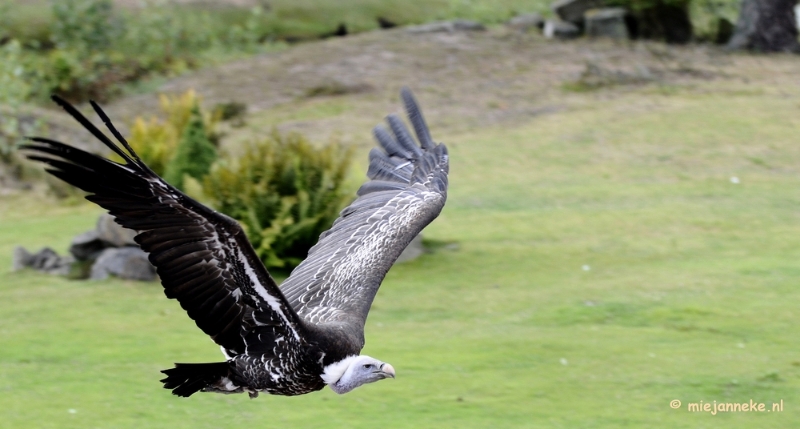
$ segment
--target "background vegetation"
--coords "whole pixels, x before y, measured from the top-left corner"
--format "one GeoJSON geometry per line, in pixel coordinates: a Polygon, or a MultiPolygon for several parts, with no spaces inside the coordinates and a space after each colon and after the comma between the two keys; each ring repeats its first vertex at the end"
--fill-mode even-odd
{"type": "MultiPolygon", "coordinates": [[[[156,381],[175,362],[217,361],[222,357],[175,301],[166,300],[159,284],[120,281],[76,282],[27,271],[10,272],[13,246],[53,246],[63,254],[73,236],[92,227],[100,210],[89,204],[63,204],[31,191],[0,194],[0,427],[85,428],[212,428],[251,425],[272,427],[351,428],[627,428],[788,428],[800,424],[800,347],[796,338],[800,241],[798,110],[794,57],[731,57],[711,51],[707,58],[719,68],[686,60],[693,48],[677,51],[643,43],[610,49],[599,42],[546,45],[491,33],[484,39],[533,54],[484,63],[478,46],[445,37],[435,52],[427,38],[412,46],[426,56],[408,58],[396,45],[392,66],[408,76],[387,86],[414,82],[437,140],[447,142],[453,162],[448,207],[425,232],[430,254],[392,269],[377,297],[366,326],[367,354],[390,361],[399,377],[338,396],[329,390],[294,398],[199,394],[189,399],[175,398],[156,381]],[[636,50],[649,50],[664,63],[647,80],[615,83],[576,92],[559,89],[573,76],[552,65],[561,59],[589,52],[614,66],[638,66],[636,50]],[[746,402],[785,402],[783,413],[688,413],[687,402],[746,402]],[[453,58],[455,74],[439,74],[453,58]],[[669,408],[675,398],[683,402],[681,409],[669,408]],[[465,93],[477,96],[461,104],[465,93]]],[[[353,176],[364,177],[369,126],[398,104],[395,87],[366,93],[294,99],[252,114],[247,122],[285,121],[307,130],[320,123],[360,128],[353,176]]],[[[336,22],[344,12],[323,0],[307,3],[309,21],[336,22]]],[[[445,8],[484,2],[431,2],[445,8]]],[[[8,79],[18,79],[17,69],[0,64],[8,79]]],[[[2,49],[28,49],[8,42],[2,49]]],[[[271,14],[287,3],[275,0],[271,14]]],[[[252,134],[265,134],[253,123],[252,134]]],[[[324,51],[339,47],[325,42],[324,51]]]]}
{"type": "Polygon", "coordinates": [[[179,189],[184,190],[186,182],[190,180],[200,181],[207,175],[217,158],[217,149],[212,143],[206,131],[206,127],[198,103],[190,106],[190,113],[188,121],[182,131],[180,140],[176,147],[174,152],[165,169],[163,177],[166,181],[179,189]]]}
{"type": "MultiPolygon", "coordinates": [[[[144,7],[121,7],[110,0],[66,0],[57,2],[0,0],[0,39],[18,41],[23,48],[21,57],[18,48],[9,48],[5,55],[21,70],[32,89],[30,95],[42,99],[55,92],[76,100],[91,98],[102,100],[119,92],[121,83],[136,81],[150,75],[173,75],[198,66],[274,48],[276,41],[294,41],[314,39],[332,34],[343,22],[350,33],[376,29],[379,16],[400,26],[440,19],[467,18],[489,24],[500,23],[519,13],[536,11],[550,16],[550,0],[436,0],[432,1],[368,0],[349,1],[346,8],[336,1],[305,0],[301,1],[277,0],[261,2],[250,9],[210,3],[178,5],[163,1],[143,1],[144,7]]],[[[719,16],[735,21],[738,2],[734,0],[693,0],[692,17],[701,36],[715,24],[713,18],[719,16]]],[[[652,0],[616,0],[634,9],[646,7],[652,0]]]]}
{"type": "MultiPolygon", "coordinates": [[[[159,94],[159,103],[162,119],[156,116],[137,116],[132,123],[127,141],[144,162],[158,175],[163,176],[169,163],[173,157],[192,115],[193,108],[200,105],[202,99],[193,89],[181,95],[171,96],[163,94],[159,94]]],[[[217,112],[201,109],[200,118],[205,136],[212,142],[218,142],[217,126],[221,118],[217,112]]],[[[122,161],[121,157],[110,154],[118,162],[122,161]]]]}
{"type": "MultiPolygon", "coordinates": [[[[282,134],[275,129],[269,135],[250,142],[240,150],[218,156],[218,150],[214,143],[219,141],[217,126],[222,119],[238,113],[235,103],[225,105],[210,112],[200,109],[200,96],[191,90],[179,96],[159,95],[159,104],[166,119],[136,117],[133,122],[129,144],[145,163],[168,182],[192,197],[241,222],[256,251],[267,267],[288,271],[300,263],[321,233],[328,229],[339,213],[354,197],[345,180],[352,161],[353,149],[332,141],[324,145],[314,145],[299,133],[282,134]]],[[[121,157],[109,153],[111,158],[121,162],[121,157]]]]}
{"type": "Polygon", "coordinates": [[[278,268],[286,271],[298,265],[317,241],[321,233],[327,230],[345,206],[353,200],[353,190],[347,186],[346,178],[351,165],[353,149],[333,142],[321,147],[314,146],[300,134],[282,135],[274,130],[271,135],[248,145],[240,156],[229,156],[217,163],[211,171],[202,181],[202,189],[194,192],[216,209],[240,221],[259,256],[269,269],[278,268]]]}
{"type": "MultiPolygon", "coordinates": [[[[345,9],[339,1],[323,0],[290,1],[286,0],[262,1],[250,9],[230,6],[225,2],[176,4],[168,1],[150,0],[135,2],[104,0],[0,0],[0,103],[7,114],[0,115],[0,160],[7,164],[22,135],[43,130],[42,124],[21,122],[16,118],[24,114],[24,102],[43,102],[52,94],[58,94],[72,101],[92,99],[102,101],[137,88],[144,81],[155,76],[173,76],[194,68],[284,47],[281,41],[298,41],[330,36],[339,24],[346,24],[349,33],[377,29],[379,16],[401,26],[440,19],[467,18],[489,24],[500,23],[519,13],[537,11],[550,16],[550,2],[546,0],[435,0],[431,1],[369,0],[351,0],[345,9]]],[[[698,37],[708,39],[716,28],[718,16],[735,21],[737,0],[694,0],[690,6],[698,37]]],[[[646,6],[650,0],[620,0],[634,8],[646,6]]],[[[12,164],[10,170],[19,170],[19,165],[12,164]]]]}

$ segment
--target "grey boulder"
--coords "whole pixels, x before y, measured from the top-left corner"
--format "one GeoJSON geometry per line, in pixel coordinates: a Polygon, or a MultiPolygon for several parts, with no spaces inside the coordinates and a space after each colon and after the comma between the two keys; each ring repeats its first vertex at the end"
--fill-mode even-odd
{"type": "Polygon", "coordinates": [[[409,33],[419,34],[424,33],[429,33],[446,32],[450,33],[458,31],[481,31],[485,30],[485,26],[475,21],[463,20],[456,20],[452,21],[437,22],[409,27],[405,30],[409,33]]]}
{"type": "Polygon", "coordinates": [[[601,8],[588,10],[584,15],[585,29],[586,35],[590,37],[606,37],[616,39],[629,39],[629,35],[627,27],[625,23],[626,10],[622,8],[601,8]]]}
{"type": "Polygon", "coordinates": [[[138,246],[134,239],[134,237],[138,234],[136,231],[125,228],[115,222],[113,216],[107,213],[102,213],[98,219],[96,229],[98,234],[98,238],[107,243],[111,247],[138,246]]]}
{"type": "Polygon", "coordinates": [[[97,230],[90,230],[74,237],[70,244],[69,251],[76,259],[84,261],[94,259],[107,247],[106,243],[99,239],[99,236],[97,230]]]}
{"type": "Polygon", "coordinates": [[[587,10],[604,6],[602,0],[558,0],[551,5],[552,10],[564,21],[579,25],[583,22],[584,14],[587,10]]]}
{"type": "Polygon", "coordinates": [[[111,215],[104,213],[99,216],[95,229],[83,233],[73,238],[69,250],[76,259],[84,261],[90,261],[96,259],[103,250],[110,247],[115,247],[138,246],[134,239],[138,232],[123,227],[116,223],[111,215]]]}
{"type": "Polygon", "coordinates": [[[578,26],[569,22],[554,20],[547,20],[545,23],[543,32],[546,37],[552,39],[572,39],[580,36],[580,30],[578,26]]]}
{"type": "Polygon", "coordinates": [[[21,246],[16,246],[13,252],[12,261],[12,270],[17,271],[28,267],[46,273],[56,275],[68,275],[75,260],[75,259],[69,256],[60,256],[52,249],[46,247],[35,253],[31,253],[21,246]]]}
{"type": "Polygon", "coordinates": [[[102,251],[92,266],[89,278],[93,280],[102,280],[107,278],[111,275],[124,279],[147,281],[151,281],[157,279],[155,268],[152,266],[147,258],[147,254],[138,247],[123,247],[119,248],[108,248],[102,251]]]}

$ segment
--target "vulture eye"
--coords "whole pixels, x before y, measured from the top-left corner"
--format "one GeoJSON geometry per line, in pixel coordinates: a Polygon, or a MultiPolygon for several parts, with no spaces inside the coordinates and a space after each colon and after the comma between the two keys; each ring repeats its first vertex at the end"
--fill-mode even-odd
{"type": "Polygon", "coordinates": [[[362,366],[366,369],[368,369],[372,367],[372,364],[366,364],[362,366]]]}

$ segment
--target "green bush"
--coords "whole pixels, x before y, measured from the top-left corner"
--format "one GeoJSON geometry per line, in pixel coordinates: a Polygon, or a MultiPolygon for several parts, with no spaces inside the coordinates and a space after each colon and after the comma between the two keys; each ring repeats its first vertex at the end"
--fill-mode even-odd
{"type": "MultiPolygon", "coordinates": [[[[157,174],[163,177],[167,167],[174,155],[185,129],[191,118],[194,107],[200,105],[201,97],[193,90],[189,90],[180,95],[171,96],[162,94],[159,98],[161,110],[165,116],[164,120],[151,116],[147,118],[143,117],[136,117],[130,127],[128,142],[141,159],[157,174]]],[[[218,111],[209,112],[200,109],[202,120],[206,134],[213,144],[219,139],[216,128],[222,114],[218,111]]],[[[108,155],[120,163],[121,158],[112,153],[108,155]]]]}
{"type": "Polygon", "coordinates": [[[739,12],[740,1],[728,0],[692,0],[690,6],[690,13],[694,27],[695,39],[705,41],[715,41],[718,37],[720,30],[721,20],[725,20],[732,24],[736,23],[738,18],[739,12]]]}
{"type": "Polygon", "coordinates": [[[109,99],[119,92],[122,84],[138,80],[151,74],[176,75],[219,57],[255,52],[263,46],[264,35],[260,29],[263,16],[262,8],[255,8],[235,16],[239,21],[233,24],[222,22],[213,12],[186,7],[168,6],[166,2],[145,1],[145,6],[134,10],[115,10],[112,0],[52,0],[49,14],[42,10],[34,14],[25,8],[0,7],[0,39],[19,39],[22,47],[20,62],[28,65],[24,78],[32,89],[28,97],[44,100],[54,93],[75,102],[93,99],[101,101],[109,99]],[[35,19],[35,26],[26,24],[35,19]]]}
{"type": "Polygon", "coordinates": [[[22,51],[21,44],[15,40],[11,40],[10,42],[0,47],[0,183],[5,183],[18,181],[24,178],[26,171],[24,162],[17,152],[17,148],[24,140],[24,136],[40,133],[43,129],[42,123],[33,116],[25,112],[24,101],[30,96],[31,88],[24,79],[25,68],[22,59],[22,51]]]}
{"type": "Polygon", "coordinates": [[[274,131],[271,136],[249,146],[241,156],[221,159],[203,180],[203,192],[214,208],[238,220],[245,230],[258,255],[268,268],[291,269],[305,258],[309,248],[316,243],[321,233],[329,228],[341,209],[350,201],[351,193],[343,184],[352,159],[352,150],[334,142],[316,149],[300,134],[282,135],[274,131]]]}
{"type": "Polygon", "coordinates": [[[8,163],[16,147],[21,141],[23,135],[19,118],[19,110],[23,102],[29,96],[31,89],[23,77],[25,69],[22,63],[20,42],[13,40],[11,42],[0,47],[0,106],[4,106],[4,111],[0,111],[0,161],[8,163]]]}
{"type": "MultiPolygon", "coordinates": [[[[173,156],[179,140],[180,132],[169,122],[164,122],[154,117],[147,119],[138,116],[134,121],[130,128],[130,135],[126,138],[133,149],[145,163],[157,174],[163,177],[166,167],[173,156]]],[[[115,154],[108,155],[118,161],[122,161],[121,157],[115,154]]]]}
{"type": "Polygon", "coordinates": [[[172,158],[166,166],[164,178],[167,182],[180,189],[184,189],[184,178],[188,176],[199,181],[208,173],[217,156],[216,148],[212,144],[206,131],[203,119],[199,107],[196,103],[192,108],[189,120],[183,131],[181,139],[172,158]]]}
{"type": "Polygon", "coordinates": [[[198,53],[206,51],[217,45],[213,19],[207,14],[181,14],[167,8],[150,5],[135,12],[130,12],[125,15],[126,29],[116,48],[128,56],[135,56],[143,69],[153,72],[170,75],[180,73],[199,64],[198,53]]]}
{"type": "Polygon", "coordinates": [[[114,14],[111,0],[55,0],[50,2],[53,21],[50,29],[49,40],[43,47],[37,40],[30,48],[43,50],[37,55],[33,55],[31,60],[35,65],[27,75],[28,79],[35,84],[33,94],[44,100],[54,93],[75,101],[91,98],[103,101],[113,94],[115,85],[119,82],[134,79],[140,74],[137,69],[135,60],[126,59],[123,54],[109,49],[123,32],[122,22],[114,14]]]}
{"type": "Polygon", "coordinates": [[[88,52],[108,49],[119,34],[121,22],[117,20],[113,13],[113,5],[111,0],[51,0],[54,23],[51,37],[56,46],[62,49],[77,49],[83,52],[88,52]]]}

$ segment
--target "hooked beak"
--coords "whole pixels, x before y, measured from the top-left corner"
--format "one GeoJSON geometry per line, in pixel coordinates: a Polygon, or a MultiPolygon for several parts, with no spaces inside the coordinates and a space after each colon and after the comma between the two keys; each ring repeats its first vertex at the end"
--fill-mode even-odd
{"type": "Polygon", "coordinates": [[[383,363],[380,368],[376,373],[377,373],[383,378],[395,378],[395,371],[392,365],[391,365],[387,363],[383,363]]]}

